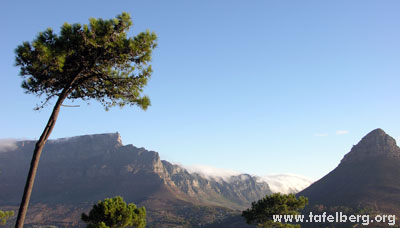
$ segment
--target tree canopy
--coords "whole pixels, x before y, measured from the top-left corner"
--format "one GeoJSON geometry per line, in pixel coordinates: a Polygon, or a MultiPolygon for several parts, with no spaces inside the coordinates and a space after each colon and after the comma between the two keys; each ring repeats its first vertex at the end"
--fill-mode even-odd
{"type": "Polygon", "coordinates": [[[91,210],[88,215],[83,213],[81,217],[83,221],[87,224],[87,228],[118,228],[131,227],[144,228],[146,225],[146,211],[144,207],[138,208],[132,203],[126,204],[122,197],[118,196],[113,198],[108,198],[103,201],[99,201],[91,210]]]}
{"type": "Polygon", "coordinates": [[[139,106],[145,110],[150,104],[149,97],[140,95],[151,74],[152,70],[148,63],[151,59],[152,50],[156,47],[156,35],[148,31],[140,33],[134,37],[127,37],[127,32],[132,24],[131,18],[128,13],[123,13],[113,19],[107,20],[91,18],[88,25],[74,24],[65,23],[61,28],[60,35],[54,33],[51,27],[41,33],[31,42],[25,42],[16,48],[16,65],[20,67],[20,75],[24,78],[22,86],[27,93],[45,97],[41,105],[37,108],[42,108],[50,99],[62,95],[64,90],[67,99],[95,99],[102,103],[106,109],[116,105],[123,106],[127,104],[139,106]]]}
{"type": "Polygon", "coordinates": [[[297,199],[294,194],[286,194],[274,193],[261,199],[256,202],[253,202],[251,208],[248,209],[242,212],[242,216],[246,219],[247,224],[256,224],[260,227],[267,228],[282,228],[299,227],[299,225],[286,224],[278,223],[273,221],[273,215],[295,215],[300,213],[297,211],[303,209],[308,203],[308,199],[302,196],[297,199]]]}

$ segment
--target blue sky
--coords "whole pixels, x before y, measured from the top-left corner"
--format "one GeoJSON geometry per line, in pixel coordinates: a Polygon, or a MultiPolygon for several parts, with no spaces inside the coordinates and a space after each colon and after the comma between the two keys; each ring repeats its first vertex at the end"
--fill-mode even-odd
{"type": "Polygon", "coordinates": [[[365,134],[378,127],[400,140],[400,89],[400,26],[399,1],[281,1],[210,1],[45,1],[6,1],[0,2],[0,16],[2,35],[0,39],[0,71],[1,75],[0,92],[2,100],[0,138],[38,138],[50,114],[51,105],[37,113],[32,108],[41,100],[31,95],[26,95],[20,87],[22,81],[14,64],[14,49],[24,41],[31,41],[39,32],[51,26],[56,32],[63,23],[87,23],[89,17],[111,18],[124,11],[131,13],[134,24],[130,36],[147,29],[156,32],[159,38],[152,62],[154,73],[145,91],[151,98],[152,106],[145,112],[137,108],[115,108],[107,112],[95,101],[88,105],[82,103],[80,108],[63,108],[51,138],[118,131],[122,136],[123,142],[158,151],[163,159],[188,165],[201,164],[260,175],[272,173],[293,173],[315,178],[321,177],[337,166],[342,158],[365,134]]]}

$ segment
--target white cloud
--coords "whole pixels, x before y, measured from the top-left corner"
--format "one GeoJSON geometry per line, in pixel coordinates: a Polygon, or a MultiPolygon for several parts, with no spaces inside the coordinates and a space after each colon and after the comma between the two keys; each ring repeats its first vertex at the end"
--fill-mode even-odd
{"type": "Polygon", "coordinates": [[[240,175],[241,173],[237,171],[226,169],[218,168],[210,166],[204,165],[192,165],[188,166],[184,165],[179,165],[186,169],[189,173],[196,173],[206,178],[221,178],[225,180],[229,179],[229,177],[240,175]]]}
{"type": "Polygon", "coordinates": [[[17,149],[17,147],[16,142],[20,140],[7,138],[5,139],[0,139],[0,153],[3,152],[13,151],[13,150],[17,149]]]}
{"type": "Polygon", "coordinates": [[[314,180],[310,179],[310,178],[295,174],[272,174],[261,177],[261,180],[267,182],[270,187],[272,192],[279,192],[285,194],[292,193],[296,193],[306,188],[314,182],[314,180]]]}
{"type": "MultiPolygon", "coordinates": [[[[271,174],[260,177],[255,175],[258,182],[265,182],[269,185],[272,192],[280,192],[284,194],[292,193],[296,193],[304,189],[314,182],[314,180],[310,178],[299,175],[293,174],[271,174]]],[[[193,165],[187,166],[180,164],[179,165],[184,168],[190,173],[196,173],[206,178],[211,179],[221,179],[227,181],[233,176],[237,176],[241,175],[240,178],[244,178],[248,176],[240,174],[244,174],[233,170],[218,168],[205,165],[193,165]]]]}
{"type": "Polygon", "coordinates": [[[315,134],[314,135],[314,136],[319,137],[325,137],[329,135],[326,133],[317,133],[315,134]]]}
{"type": "Polygon", "coordinates": [[[337,130],[336,133],[338,135],[348,134],[350,132],[346,130],[337,130]]]}

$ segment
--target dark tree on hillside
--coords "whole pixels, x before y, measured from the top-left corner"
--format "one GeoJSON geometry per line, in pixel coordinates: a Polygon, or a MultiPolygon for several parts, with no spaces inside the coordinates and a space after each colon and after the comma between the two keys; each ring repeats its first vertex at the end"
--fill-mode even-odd
{"type": "Polygon", "coordinates": [[[108,198],[103,201],[99,201],[92,209],[89,213],[89,215],[83,213],[81,217],[83,221],[87,224],[87,228],[122,228],[129,227],[144,228],[146,225],[146,212],[145,207],[137,208],[135,204],[131,203],[127,205],[124,201],[122,197],[118,196],[113,198],[108,198]]]}
{"type": "Polygon", "coordinates": [[[257,227],[264,228],[289,228],[300,227],[300,225],[285,224],[273,221],[273,215],[295,215],[300,213],[297,211],[303,209],[308,203],[308,199],[302,196],[297,199],[294,194],[290,194],[286,195],[278,193],[274,193],[274,194],[267,196],[262,199],[252,203],[252,207],[242,212],[242,216],[246,219],[247,224],[257,224],[257,227]]]}
{"type": "Polygon", "coordinates": [[[127,37],[127,32],[132,23],[130,15],[125,12],[115,18],[107,20],[91,18],[88,25],[72,24],[65,23],[61,28],[60,35],[56,34],[50,29],[40,33],[32,42],[25,42],[16,48],[16,65],[20,67],[20,74],[24,79],[22,85],[26,93],[43,97],[42,103],[36,109],[42,108],[53,98],[57,99],[51,115],[43,132],[36,144],[16,224],[17,228],[23,227],[24,221],[28,206],[41,153],[43,148],[55,125],[61,106],[66,99],[81,99],[86,101],[94,99],[102,103],[106,110],[113,106],[136,105],[145,110],[150,104],[149,98],[142,95],[142,91],[152,73],[150,64],[152,51],[156,45],[156,35],[148,31],[140,33],[134,37],[127,37]]]}

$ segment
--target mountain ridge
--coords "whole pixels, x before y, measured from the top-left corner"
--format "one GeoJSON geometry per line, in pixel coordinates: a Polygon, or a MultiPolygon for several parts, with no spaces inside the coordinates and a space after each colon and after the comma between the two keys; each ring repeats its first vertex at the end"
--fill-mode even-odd
{"type": "MultiPolygon", "coordinates": [[[[252,202],[270,193],[269,184],[257,182],[256,178],[249,175],[245,178],[240,177],[232,177],[230,181],[223,181],[209,180],[195,174],[190,174],[186,169],[162,160],[157,152],[135,147],[131,144],[123,145],[119,133],[88,135],[53,140],[49,140],[44,148],[31,200],[32,208],[40,208],[28,211],[28,221],[32,224],[40,224],[47,222],[54,224],[68,224],[68,226],[81,226],[79,216],[81,212],[86,212],[95,203],[99,200],[120,195],[128,202],[133,202],[148,209],[150,226],[161,227],[167,227],[185,225],[195,226],[206,221],[212,222],[221,219],[246,207],[252,202]]],[[[29,140],[16,142],[17,148],[9,151],[0,153],[0,183],[0,207],[5,208],[17,208],[21,196],[35,141],[29,140]]]]}

